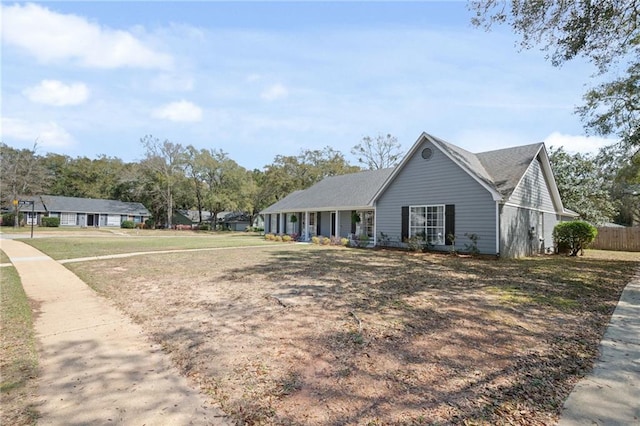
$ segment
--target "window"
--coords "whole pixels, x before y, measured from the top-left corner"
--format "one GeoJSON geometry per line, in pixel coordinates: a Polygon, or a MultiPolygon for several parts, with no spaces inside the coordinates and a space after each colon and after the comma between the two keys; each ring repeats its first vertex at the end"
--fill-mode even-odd
{"type": "Polygon", "coordinates": [[[60,220],[60,225],[64,226],[65,225],[76,225],[76,213],[61,213],[60,220]]]}
{"type": "Polygon", "coordinates": [[[370,237],[373,238],[374,216],[374,211],[362,211],[361,214],[361,220],[360,227],[361,225],[360,234],[365,234],[370,237]]]}
{"type": "Polygon", "coordinates": [[[409,210],[409,237],[419,236],[423,238],[429,243],[435,245],[445,245],[445,205],[438,205],[436,206],[411,206],[409,210]]]}

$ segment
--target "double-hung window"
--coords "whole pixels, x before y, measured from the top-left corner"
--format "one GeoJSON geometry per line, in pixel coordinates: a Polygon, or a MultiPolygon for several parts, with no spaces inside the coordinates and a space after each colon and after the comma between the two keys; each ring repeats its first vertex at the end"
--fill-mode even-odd
{"type": "Polygon", "coordinates": [[[429,206],[411,206],[409,209],[409,237],[418,237],[423,239],[430,244],[437,245],[445,245],[445,205],[431,205],[429,206]]]}

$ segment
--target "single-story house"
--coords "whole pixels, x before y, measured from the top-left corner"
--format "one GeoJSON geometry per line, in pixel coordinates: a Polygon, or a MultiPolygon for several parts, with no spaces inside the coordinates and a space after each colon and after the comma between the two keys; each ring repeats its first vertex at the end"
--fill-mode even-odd
{"type": "Polygon", "coordinates": [[[579,215],[563,207],[544,143],[537,143],[475,154],[423,132],[396,168],[368,171],[327,178],[305,190],[295,191],[262,211],[265,218],[265,232],[284,234],[298,233],[304,241],[315,235],[350,237],[366,235],[372,245],[404,245],[409,238],[422,238],[435,250],[449,250],[454,243],[458,250],[474,244],[480,253],[516,257],[553,250],[552,230],[558,222],[574,219],[579,215]]]}
{"type": "Polygon", "coordinates": [[[25,216],[27,224],[40,224],[41,218],[45,216],[60,218],[60,226],[102,227],[119,227],[123,221],[128,220],[137,223],[144,223],[150,216],[150,212],[141,203],[133,202],[125,202],[114,200],[83,198],[61,196],[41,195],[42,196],[25,197],[21,199],[28,201],[34,201],[33,213],[30,205],[22,206],[21,211],[25,216]]]}

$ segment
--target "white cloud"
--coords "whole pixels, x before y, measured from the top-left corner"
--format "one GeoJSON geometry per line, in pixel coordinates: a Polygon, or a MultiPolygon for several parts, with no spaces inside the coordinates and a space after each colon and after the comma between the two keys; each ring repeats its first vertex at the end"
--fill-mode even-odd
{"type": "Polygon", "coordinates": [[[75,144],[75,140],[69,132],[54,121],[44,122],[29,122],[24,120],[5,117],[2,117],[2,126],[0,131],[2,139],[14,139],[31,142],[37,142],[39,146],[48,147],[67,147],[75,144]]]}
{"type": "Polygon", "coordinates": [[[189,101],[183,100],[167,104],[153,111],[151,115],[155,118],[166,119],[177,122],[197,122],[202,120],[202,109],[189,101]]]}
{"type": "Polygon", "coordinates": [[[172,64],[172,58],[168,55],[155,51],[129,32],[105,28],[82,17],[70,14],[61,14],[35,4],[2,6],[2,35],[3,43],[15,46],[34,56],[43,63],[67,60],[72,60],[85,67],[110,69],[124,67],[149,68],[169,68],[172,64]]]}
{"type": "Polygon", "coordinates": [[[150,85],[153,90],[166,92],[187,91],[193,90],[194,84],[194,79],[190,77],[177,75],[166,74],[162,74],[151,80],[150,85]]]}
{"type": "Polygon", "coordinates": [[[263,100],[272,101],[286,97],[288,94],[288,89],[283,85],[278,83],[270,86],[263,91],[260,96],[263,100]]]}
{"type": "Polygon", "coordinates": [[[27,98],[33,102],[47,105],[60,106],[78,105],[86,102],[89,96],[89,88],[83,83],[72,83],[68,85],[56,80],[42,80],[39,85],[27,88],[22,92],[27,98]]]}
{"type": "Polygon", "coordinates": [[[547,136],[544,140],[547,146],[556,148],[563,147],[565,151],[571,152],[590,153],[595,153],[602,147],[616,143],[619,140],[595,136],[573,135],[566,135],[558,132],[554,132],[547,136]]]}

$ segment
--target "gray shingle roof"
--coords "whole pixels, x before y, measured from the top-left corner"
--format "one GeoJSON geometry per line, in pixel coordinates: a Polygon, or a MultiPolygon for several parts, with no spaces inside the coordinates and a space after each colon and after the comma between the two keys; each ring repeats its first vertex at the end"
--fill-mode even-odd
{"type": "Polygon", "coordinates": [[[393,168],[373,170],[343,175],[328,177],[307,189],[294,192],[265,209],[261,213],[265,214],[289,211],[296,211],[310,209],[335,209],[372,206],[373,197],[392,172],[393,168]]]}
{"type": "MultiPolygon", "coordinates": [[[[310,209],[325,209],[372,206],[374,197],[382,193],[391,182],[395,169],[383,169],[327,178],[306,190],[296,191],[261,212],[262,213],[272,213],[310,209]]],[[[532,162],[543,148],[544,143],[538,143],[478,153],[473,153],[424,132],[407,155],[412,156],[425,137],[431,138],[444,152],[471,174],[505,200],[509,198],[532,162]]],[[[403,167],[406,158],[398,167],[403,167]]]]}
{"type": "Polygon", "coordinates": [[[491,175],[494,187],[506,198],[510,196],[531,163],[542,148],[543,142],[527,145],[485,152],[476,154],[479,161],[489,173],[491,175]]]}
{"type": "Polygon", "coordinates": [[[115,214],[142,215],[149,216],[149,211],[141,203],[133,202],[125,202],[114,200],[68,197],[64,196],[57,196],[43,195],[39,197],[46,211],[53,212],[69,212],[90,213],[115,214]]]}

